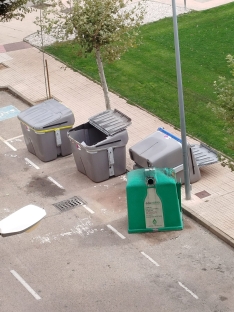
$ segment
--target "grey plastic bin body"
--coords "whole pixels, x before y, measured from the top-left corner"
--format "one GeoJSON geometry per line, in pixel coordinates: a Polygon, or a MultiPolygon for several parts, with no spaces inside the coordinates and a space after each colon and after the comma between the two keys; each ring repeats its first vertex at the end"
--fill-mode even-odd
{"type": "Polygon", "coordinates": [[[27,148],[29,152],[35,155],[41,160],[45,162],[56,159],[59,155],[64,156],[71,154],[71,146],[67,135],[67,131],[72,128],[75,120],[72,111],[62,104],[52,98],[44,102],[29,108],[19,114],[18,117],[21,123],[22,130],[27,148]]]}
{"type": "Polygon", "coordinates": [[[68,135],[71,141],[72,151],[78,171],[79,171],[86,175],[95,182],[100,182],[109,179],[110,176],[116,176],[126,173],[126,145],[128,141],[128,134],[126,130],[119,132],[113,136],[108,136],[93,126],[89,123],[86,123],[75,128],[69,131],[68,135]]]}
{"type": "MultiPolygon", "coordinates": [[[[72,150],[76,165],[78,170],[89,177],[93,182],[100,182],[108,179],[112,176],[118,176],[126,172],[126,145],[128,141],[128,134],[126,129],[126,126],[130,124],[130,120],[120,123],[114,130],[114,126],[116,119],[116,110],[115,110],[113,115],[113,111],[107,111],[102,114],[99,114],[97,119],[95,120],[96,115],[90,119],[90,122],[83,124],[68,131],[68,136],[71,142],[72,150]],[[106,122],[108,118],[109,122],[106,122]],[[100,122],[97,123],[98,119],[100,122]]],[[[128,118],[124,115],[119,117],[122,119],[128,118]]],[[[118,115],[117,119],[119,119],[118,115]]]]}
{"type": "MultiPolygon", "coordinates": [[[[135,168],[145,168],[149,167],[164,168],[174,168],[176,175],[177,181],[184,183],[183,160],[182,150],[182,146],[180,142],[173,138],[160,131],[156,131],[156,132],[139,142],[129,149],[130,157],[136,164],[135,168]]],[[[197,181],[201,178],[200,171],[198,167],[195,159],[190,145],[188,145],[189,170],[190,172],[190,182],[193,183],[197,181]]]]}

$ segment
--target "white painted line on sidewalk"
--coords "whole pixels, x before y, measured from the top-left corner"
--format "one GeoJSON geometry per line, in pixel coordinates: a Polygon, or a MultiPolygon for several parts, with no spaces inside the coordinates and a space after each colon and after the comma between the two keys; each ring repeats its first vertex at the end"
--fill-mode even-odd
{"type": "Polygon", "coordinates": [[[107,225],[108,228],[110,229],[120,237],[120,238],[124,239],[127,237],[124,236],[113,227],[111,225],[107,225]]]}
{"type": "Polygon", "coordinates": [[[198,299],[198,296],[195,294],[184,285],[180,282],[177,283],[188,292],[196,299],[198,299]]]}
{"type": "Polygon", "coordinates": [[[32,165],[35,169],[41,169],[39,167],[30,160],[27,158],[25,158],[25,160],[28,164],[32,165]]]}
{"type": "Polygon", "coordinates": [[[96,213],[86,205],[83,205],[84,208],[92,214],[96,213]]]}
{"type": "Polygon", "coordinates": [[[161,266],[159,264],[146,254],[143,252],[140,253],[143,255],[154,264],[157,266],[161,266]]]}
{"type": "Polygon", "coordinates": [[[23,137],[23,135],[19,135],[19,136],[14,137],[6,140],[6,141],[10,141],[23,137]]]}
{"type": "Polygon", "coordinates": [[[62,189],[63,189],[65,188],[61,185],[51,177],[49,175],[48,179],[57,186],[62,189]]]}
{"type": "Polygon", "coordinates": [[[36,300],[40,300],[42,298],[25,282],[24,280],[16,271],[12,270],[10,271],[21,284],[33,295],[36,300]]]}

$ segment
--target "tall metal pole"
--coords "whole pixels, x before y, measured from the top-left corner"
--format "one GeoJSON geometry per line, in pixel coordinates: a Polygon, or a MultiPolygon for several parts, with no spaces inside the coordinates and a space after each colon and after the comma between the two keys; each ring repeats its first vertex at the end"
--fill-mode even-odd
{"type": "Polygon", "coordinates": [[[179,112],[180,110],[180,122],[181,134],[182,142],[183,162],[184,172],[185,190],[186,200],[190,200],[191,199],[189,170],[188,157],[187,141],[186,136],[186,127],[184,109],[183,89],[182,82],[181,66],[180,57],[179,41],[178,32],[177,17],[175,0],[172,0],[173,20],[174,36],[174,40],[176,59],[177,84],[178,88],[179,112]]]}
{"type": "MultiPolygon", "coordinates": [[[[47,100],[48,98],[48,92],[47,88],[46,73],[45,64],[44,49],[43,31],[41,19],[42,19],[42,10],[40,7],[40,25],[41,41],[42,54],[43,62],[44,78],[45,82],[46,96],[47,100]]],[[[43,1],[42,1],[38,4],[42,5],[43,3],[43,1]]]]}

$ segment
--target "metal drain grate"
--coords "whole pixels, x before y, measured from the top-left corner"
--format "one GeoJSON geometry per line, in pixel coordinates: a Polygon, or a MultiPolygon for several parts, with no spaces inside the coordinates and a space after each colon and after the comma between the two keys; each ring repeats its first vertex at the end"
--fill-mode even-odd
{"type": "Polygon", "coordinates": [[[66,200],[53,204],[56,208],[62,212],[70,210],[76,207],[76,206],[80,206],[86,204],[86,202],[82,199],[76,196],[75,196],[71,198],[67,200],[66,200]]]}

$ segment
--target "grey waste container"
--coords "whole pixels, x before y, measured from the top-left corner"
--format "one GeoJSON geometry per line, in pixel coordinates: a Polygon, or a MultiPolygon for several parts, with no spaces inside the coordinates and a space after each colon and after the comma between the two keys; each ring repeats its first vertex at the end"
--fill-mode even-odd
{"type": "Polygon", "coordinates": [[[20,121],[22,130],[27,148],[29,152],[37,156],[41,160],[45,162],[56,159],[58,155],[65,156],[71,153],[71,148],[69,140],[67,136],[67,131],[72,128],[75,120],[72,111],[59,102],[53,99],[49,99],[39,104],[29,108],[19,114],[18,118],[20,121]]]}
{"type": "Polygon", "coordinates": [[[117,110],[108,110],[89,118],[89,122],[78,126],[68,131],[68,136],[70,140],[74,159],[78,170],[89,177],[93,182],[100,182],[108,179],[113,176],[118,176],[126,172],[126,145],[128,141],[128,134],[126,128],[131,123],[131,119],[117,110]]]}
{"type": "MultiPolygon", "coordinates": [[[[150,167],[165,168],[173,168],[176,173],[176,177],[178,182],[184,183],[183,159],[181,139],[180,139],[166,131],[162,128],[158,128],[158,130],[152,134],[136,144],[129,149],[129,153],[132,160],[136,163],[135,168],[146,168],[150,167]]],[[[190,145],[188,145],[188,158],[189,162],[190,182],[193,183],[197,181],[201,178],[200,171],[197,164],[190,145]]]]}

